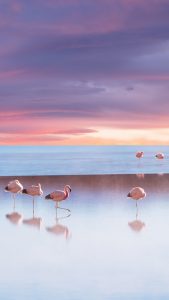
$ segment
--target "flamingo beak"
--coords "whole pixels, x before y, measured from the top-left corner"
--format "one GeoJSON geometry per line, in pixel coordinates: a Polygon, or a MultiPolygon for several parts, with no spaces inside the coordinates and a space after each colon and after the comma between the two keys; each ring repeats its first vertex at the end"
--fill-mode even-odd
{"type": "Polygon", "coordinates": [[[127,197],[131,197],[131,194],[129,193],[128,192],[127,197]]]}

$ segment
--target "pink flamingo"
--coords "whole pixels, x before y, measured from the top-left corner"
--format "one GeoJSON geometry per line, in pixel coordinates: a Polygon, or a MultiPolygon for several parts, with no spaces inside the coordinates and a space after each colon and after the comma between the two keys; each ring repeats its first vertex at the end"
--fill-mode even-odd
{"type": "Polygon", "coordinates": [[[23,187],[21,183],[20,184],[19,180],[13,180],[12,182],[11,180],[5,188],[5,191],[10,192],[14,195],[14,194],[19,193],[21,193],[23,189],[23,187]]]}
{"type": "Polygon", "coordinates": [[[64,190],[57,190],[47,195],[46,195],[45,199],[50,200],[52,200],[56,202],[56,219],[57,217],[57,208],[66,210],[70,212],[70,210],[66,208],[62,208],[58,206],[59,202],[66,200],[69,196],[71,191],[71,187],[68,185],[67,184],[64,188],[64,190]]]}
{"type": "Polygon", "coordinates": [[[11,180],[5,188],[5,191],[8,192],[10,192],[13,198],[13,211],[15,211],[15,196],[17,193],[21,193],[23,189],[23,187],[21,183],[20,184],[19,180],[13,180],[12,182],[11,180]]]}
{"type": "Polygon", "coordinates": [[[23,220],[23,223],[29,225],[35,226],[39,228],[40,228],[41,222],[42,222],[42,218],[40,217],[35,217],[34,214],[34,197],[37,196],[42,196],[43,194],[42,187],[41,189],[41,185],[40,183],[37,185],[33,185],[27,188],[28,189],[23,189],[22,193],[27,194],[33,197],[33,214],[32,218],[23,220]]]}
{"type": "Polygon", "coordinates": [[[37,185],[33,185],[27,188],[28,189],[24,189],[23,188],[22,193],[27,194],[33,197],[33,216],[34,214],[34,197],[37,196],[42,196],[43,194],[43,192],[41,188],[41,184],[40,183],[36,186],[37,185]]]}
{"type": "Polygon", "coordinates": [[[158,153],[154,156],[158,159],[164,159],[164,154],[162,153],[158,153]]]}
{"type": "Polygon", "coordinates": [[[136,208],[137,206],[137,200],[144,199],[142,198],[146,197],[146,194],[143,188],[139,187],[135,187],[131,189],[127,196],[128,197],[130,197],[134,200],[136,200],[136,208]]]}
{"type": "Polygon", "coordinates": [[[143,157],[144,156],[144,152],[142,151],[140,151],[136,153],[136,157],[139,159],[143,157]]]}

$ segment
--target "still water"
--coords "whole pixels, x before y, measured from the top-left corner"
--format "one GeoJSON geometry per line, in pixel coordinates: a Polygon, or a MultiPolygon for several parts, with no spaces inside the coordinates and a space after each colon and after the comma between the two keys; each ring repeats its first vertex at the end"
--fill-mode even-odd
{"type": "Polygon", "coordinates": [[[33,299],[40,300],[53,299],[68,300],[108,300],[117,299],[134,300],[169,299],[169,233],[169,175],[149,175],[140,174],[136,175],[75,176],[18,177],[25,187],[41,182],[44,192],[44,196],[55,189],[63,189],[64,184],[71,184],[72,192],[69,199],[64,201],[61,206],[71,210],[70,217],[65,210],[58,210],[56,220],[56,210],[53,202],[40,197],[35,198],[35,208],[33,217],[32,198],[27,195],[17,195],[14,208],[13,199],[9,193],[4,192],[3,188],[13,177],[0,177],[0,284],[0,299],[7,300],[29,300],[33,299]],[[134,186],[142,186],[146,191],[148,197],[138,202],[138,212],[134,201],[126,197],[127,193],[134,186]],[[20,216],[18,220],[8,217],[15,211],[20,216]]]}
{"type": "Polygon", "coordinates": [[[169,146],[0,146],[0,176],[21,175],[61,175],[98,174],[115,174],[156,173],[169,173],[169,146]],[[145,152],[144,156],[141,160],[136,159],[135,154],[136,152],[141,150],[145,152]],[[165,160],[157,160],[154,155],[159,152],[163,152],[165,156],[165,160]]]}

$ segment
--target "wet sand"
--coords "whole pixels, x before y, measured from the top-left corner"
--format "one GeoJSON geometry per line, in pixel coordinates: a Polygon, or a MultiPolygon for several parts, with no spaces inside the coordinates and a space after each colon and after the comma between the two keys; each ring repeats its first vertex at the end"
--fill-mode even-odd
{"type": "Polygon", "coordinates": [[[27,195],[17,195],[14,209],[12,196],[3,191],[8,182],[16,177],[0,177],[0,225],[1,247],[0,263],[1,267],[0,278],[0,295],[2,299],[44,299],[48,298],[52,300],[58,298],[62,300],[97,299],[101,300],[118,299],[145,299],[168,299],[169,295],[168,279],[169,275],[168,265],[169,261],[169,174],[160,174],[148,175],[138,174],[136,175],[54,176],[31,176],[17,177],[21,181],[25,188],[31,184],[41,183],[45,195],[56,189],[63,189],[65,184],[71,184],[72,192],[69,199],[60,205],[71,210],[70,217],[65,210],[57,210],[57,221],[55,206],[53,202],[40,197],[35,198],[34,216],[33,214],[32,198],[27,195]],[[137,211],[135,201],[127,198],[127,194],[133,186],[140,186],[144,188],[147,194],[146,198],[139,201],[137,211]]]}

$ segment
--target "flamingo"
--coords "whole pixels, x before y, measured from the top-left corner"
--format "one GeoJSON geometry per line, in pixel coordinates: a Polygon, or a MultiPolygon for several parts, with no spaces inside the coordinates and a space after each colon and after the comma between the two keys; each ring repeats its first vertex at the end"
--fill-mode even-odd
{"type": "Polygon", "coordinates": [[[20,184],[19,180],[13,180],[12,182],[11,180],[5,188],[5,191],[8,192],[10,192],[13,198],[13,210],[15,210],[15,196],[17,193],[21,193],[23,189],[23,187],[21,183],[20,184]]]}
{"type": "Polygon", "coordinates": [[[136,158],[140,159],[141,158],[144,156],[144,152],[142,151],[138,151],[136,154],[136,158]]]}
{"type": "Polygon", "coordinates": [[[164,154],[162,153],[158,153],[154,156],[158,159],[164,159],[164,154]]]}
{"type": "Polygon", "coordinates": [[[37,196],[42,196],[43,194],[42,187],[41,189],[41,185],[40,183],[36,186],[37,185],[33,185],[27,188],[28,189],[23,189],[22,193],[27,194],[33,197],[33,214],[32,218],[23,220],[23,223],[28,225],[32,225],[38,227],[39,229],[41,224],[42,218],[38,217],[35,217],[34,214],[34,197],[37,196]]]}
{"type": "Polygon", "coordinates": [[[34,213],[34,197],[37,196],[42,196],[43,194],[43,192],[41,188],[41,184],[40,183],[37,185],[33,185],[27,188],[28,189],[24,189],[23,188],[22,193],[27,194],[33,197],[33,215],[34,213]]]}
{"type": "Polygon", "coordinates": [[[137,206],[137,201],[144,198],[145,196],[146,198],[146,194],[143,188],[139,187],[135,187],[131,189],[127,196],[128,197],[130,197],[134,200],[136,200],[136,208],[137,206]]]}
{"type": "Polygon", "coordinates": [[[33,185],[26,189],[23,189],[22,193],[24,193],[30,195],[34,197],[35,196],[39,196],[43,195],[43,192],[41,188],[41,184],[40,183],[37,185],[33,185]]]}
{"type": "Polygon", "coordinates": [[[64,188],[64,190],[57,190],[47,195],[46,195],[45,199],[48,200],[52,200],[56,202],[56,219],[57,217],[57,208],[67,210],[69,213],[70,211],[70,210],[66,208],[63,208],[59,207],[58,203],[65,200],[69,197],[71,191],[71,187],[68,185],[67,184],[64,188]]]}
{"type": "Polygon", "coordinates": [[[23,187],[21,183],[20,184],[19,180],[13,180],[12,182],[11,180],[5,188],[5,191],[10,192],[14,195],[17,193],[21,193],[23,189],[23,187]]]}
{"type": "Polygon", "coordinates": [[[8,214],[6,214],[6,218],[10,220],[13,224],[18,224],[22,218],[22,215],[17,212],[15,212],[15,194],[17,193],[21,193],[23,189],[23,187],[21,183],[20,184],[19,180],[13,180],[12,182],[11,180],[5,188],[5,191],[11,192],[12,194],[14,203],[13,204],[13,212],[8,214]]]}

